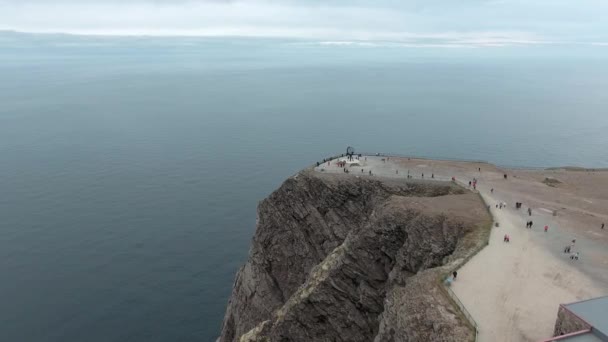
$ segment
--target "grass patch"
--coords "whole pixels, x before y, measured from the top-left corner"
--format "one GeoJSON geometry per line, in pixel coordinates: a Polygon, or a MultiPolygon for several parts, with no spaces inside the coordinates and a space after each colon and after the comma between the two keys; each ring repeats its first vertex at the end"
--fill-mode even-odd
{"type": "Polygon", "coordinates": [[[554,178],[547,177],[541,182],[551,187],[556,187],[560,184],[562,184],[562,182],[554,178]]]}

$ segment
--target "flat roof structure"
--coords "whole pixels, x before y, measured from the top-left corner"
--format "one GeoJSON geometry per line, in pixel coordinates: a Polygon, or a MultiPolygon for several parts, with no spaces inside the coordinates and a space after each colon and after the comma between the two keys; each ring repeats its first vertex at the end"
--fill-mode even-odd
{"type": "Polygon", "coordinates": [[[564,305],[564,307],[591,325],[593,331],[602,333],[606,338],[608,335],[608,296],[587,300],[564,305]]]}
{"type": "Polygon", "coordinates": [[[578,321],[588,328],[583,330],[577,331],[545,340],[545,342],[604,342],[608,341],[608,296],[601,297],[572,303],[559,305],[578,321]]]}

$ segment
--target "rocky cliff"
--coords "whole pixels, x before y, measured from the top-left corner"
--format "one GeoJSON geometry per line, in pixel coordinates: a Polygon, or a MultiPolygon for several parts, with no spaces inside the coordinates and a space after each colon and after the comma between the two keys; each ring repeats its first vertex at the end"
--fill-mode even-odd
{"type": "Polygon", "coordinates": [[[223,323],[220,341],[462,341],[472,338],[473,332],[441,287],[440,278],[479,244],[490,219],[479,197],[450,183],[432,182],[415,182],[348,175],[324,174],[306,170],[285,181],[282,186],[259,204],[257,226],[248,261],[238,272],[223,323]]]}

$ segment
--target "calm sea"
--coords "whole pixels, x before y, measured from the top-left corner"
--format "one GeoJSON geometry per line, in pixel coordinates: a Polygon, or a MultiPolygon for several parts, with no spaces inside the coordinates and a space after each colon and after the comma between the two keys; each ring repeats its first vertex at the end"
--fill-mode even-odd
{"type": "Polygon", "coordinates": [[[576,51],[566,48],[429,49],[327,45],[299,41],[259,40],[96,38],[23,36],[6,33],[0,36],[0,341],[211,341],[217,336],[235,272],[245,260],[254,229],[256,205],[288,176],[328,154],[341,153],[349,144],[361,150],[484,160],[515,166],[579,165],[608,168],[608,50],[576,51]]]}

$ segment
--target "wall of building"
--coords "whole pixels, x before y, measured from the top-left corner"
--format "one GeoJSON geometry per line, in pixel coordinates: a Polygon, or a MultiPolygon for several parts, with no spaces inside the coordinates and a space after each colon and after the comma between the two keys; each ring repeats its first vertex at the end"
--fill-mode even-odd
{"type": "Polygon", "coordinates": [[[575,332],[591,328],[591,326],[566,309],[566,308],[560,305],[558,312],[558,316],[555,324],[554,331],[554,336],[558,336],[561,335],[575,332]]]}

